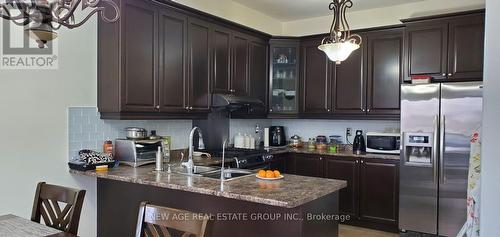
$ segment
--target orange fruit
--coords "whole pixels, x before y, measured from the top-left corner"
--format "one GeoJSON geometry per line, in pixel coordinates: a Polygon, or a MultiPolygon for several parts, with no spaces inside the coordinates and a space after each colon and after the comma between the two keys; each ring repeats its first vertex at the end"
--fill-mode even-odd
{"type": "Polygon", "coordinates": [[[277,170],[274,171],[274,175],[276,178],[280,177],[281,173],[277,170]]]}
{"type": "Polygon", "coordinates": [[[266,171],[264,170],[259,170],[258,172],[258,176],[261,177],[266,177],[266,171]]]}
{"type": "Polygon", "coordinates": [[[269,170],[267,171],[266,172],[266,178],[275,178],[275,175],[273,171],[269,170]]]}

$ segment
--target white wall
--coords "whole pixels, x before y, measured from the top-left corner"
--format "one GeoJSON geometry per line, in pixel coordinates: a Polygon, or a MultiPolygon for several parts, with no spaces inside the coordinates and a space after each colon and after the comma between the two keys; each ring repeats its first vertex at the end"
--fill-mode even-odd
{"type": "Polygon", "coordinates": [[[0,210],[0,214],[12,213],[26,218],[30,218],[36,184],[40,181],[44,181],[61,185],[84,189],[88,191],[85,200],[79,233],[83,236],[95,236],[96,226],[96,188],[95,179],[69,175],[67,167],[68,155],[67,106],[96,106],[96,70],[97,66],[96,31],[96,17],[82,27],[71,31],[67,30],[60,30],[59,53],[59,70],[0,70],[0,123],[4,136],[0,136],[0,210]]]}
{"type": "MultiPolygon", "coordinates": [[[[483,8],[484,8],[484,0],[427,0],[425,1],[412,3],[362,11],[348,12],[348,20],[352,29],[358,29],[382,26],[390,25],[401,24],[400,19],[421,16],[431,15],[483,8]]],[[[283,35],[292,36],[299,36],[325,33],[329,31],[333,16],[320,17],[288,22],[283,22],[283,35]]]]}
{"type": "Polygon", "coordinates": [[[500,123],[498,122],[500,117],[500,108],[499,104],[500,100],[500,68],[497,66],[500,65],[500,33],[498,29],[498,25],[500,21],[500,1],[496,0],[486,0],[486,33],[485,58],[484,91],[483,120],[482,155],[481,198],[481,214],[480,212],[481,236],[485,237],[496,236],[500,233],[500,225],[498,225],[498,220],[500,216],[500,191],[499,187],[500,181],[500,176],[499,172],[500,164],[498,145],[499,140],[498,136],[500,129],[500,123]]]}
{"type": "Polygon", "coordinates": [[[225,19],[265,32],[272,35],[282,35],[282,22],[260,12],[233,1],[229,0],[175,0],[175,2],[200,10],[225,19]]]}

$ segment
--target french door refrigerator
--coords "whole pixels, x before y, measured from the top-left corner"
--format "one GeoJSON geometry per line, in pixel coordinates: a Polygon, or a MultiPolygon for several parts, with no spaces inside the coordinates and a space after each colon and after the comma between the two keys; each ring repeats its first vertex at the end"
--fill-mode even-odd
{"type": "Polygon", "coordinates": [[[474,130],[480,129],[482,110],[482,85],[478,82],[462,82],[458,83],[446,83],[402,85],[401,96],[401,125],[402,139],[400,171],[400,197],[399,228],[403,231],[417,232],[435,235],[455,237],[466,221],[466,203],[470,146],[470,140],[474,130]]]}

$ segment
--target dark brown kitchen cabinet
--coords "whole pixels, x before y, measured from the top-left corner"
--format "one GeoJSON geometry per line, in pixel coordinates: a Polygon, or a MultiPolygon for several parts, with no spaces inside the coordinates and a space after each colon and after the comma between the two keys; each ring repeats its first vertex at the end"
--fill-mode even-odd
{"type": "Polygon", "coordinates": [[[324,177],[327,178],[334,179],[343,180],[347,181],[347,187],[340,190],[339,195],[339,209],[342,215],[349,215],[353,219],[357,219],[359,211],[359,195],[358,191],[359,187],[359,158],[353,157],[343,157],[341,158],[326,158],[324,165],[324,177]]]}
{"type": "MultiPolygon", "coordinates": [[[[121,20],[121,33],[123,38],[122,49],[123,54],[122,63],[122,68],[121,99],[121,111],[128,112],[152,112],[157,111],[157,68],[158,64],[157,59],[157,46],[158,40],[157,36],[158,18],[158,12],[154,5],[150,4],[145,1],[124,1],[122,5],[123,16],[121,20]]],[[[103,32],[101,31],[101,37],[103,32]]]]}
{"type": "Polygon", "coordinates": [[[157,119],[180,118],[203,118],[209,110],[210,100],[210,31],[209,24],[175,9],[159,3],[145,0],[121,0],[122,18],[116,23],[110,24],[100,20],[98,26],[98,107],[103,119],[157,119]]]}
{"type": "Polygon", "coordinates": [[[424,75],[433,77],[437,79],[441,79],[446,78],[447,68],[447,22],[443,22],[439,20],[435,20],[425,23],[412,23],[407,25],[406,28],[405,44],[407,48],[407,76],[424,75]]]}
{"type": "MultiPolygon", "coordinates": [[[[339,64],[335,65],[336,70],[336,74],[333,81],[332,90],[332,110],[335,115],[366,115],[366,82],[364,74],[364,70],[365,44],[359,49],[355,50],[347,59],[339,64]]],[[[364,38],[364,34],[359,34],[364,38]]]]}
{"type": "MultiPolygon", "coordinates": [[[[189,82],[188,86],[189,102],[189,106],[188,110],[199,113],[205,113],[209,112],[211,103],[210,88],[211,76],[210,78],[211,58],[210,49],[211,45],[210,28],[210,24],[197,18],[190,17],[189,20],[188,40],[189,62],[189,82]]],[[[173,92],[175,91],[171,90],[169,91],[173,92]]]]}
{"type": "Polygon", "coordinates": [[[231,44],[232,34],[230,29],[222,27],[215,26],[213,30],[212,36],[213,40],[213,58],[214,62],[213,71],[214,74],[213,79],[213,92],[218,93],[226,93],[230,92],[231,66],[231,59],[232,61],[231,52],[231,44]]]}
{"type": "Polygon", "coordinates": [[[449,79],[454,80],[481,80],[483,76],[484,43],[484,36],[485,32],[484,27],[484,23],[485,17],[483,13],[471,16],[459,17],[450,21],[449,25],[448,62],[448,67],[449,79]]]}
{"type": "Polygon", "coordinates": [[[319,156],[314,155],[302,154],[294,154],[295,170],[294,174],[298,175],[314,177],[323,177],[323,158],[319,156]]]}
{"type": "Polygon", "coordinates": [[[301,79],[301,115],[323,115],[331,113],[331,87],[332,79],[335,74],[335,70],[325,53],[319,50],[317,46],[321,44],[321,39],[314,39],[301,42],[301,62],[302,66],[301,79]]]}
{"type": "Polygon", "coordinates": [[[242,34],[233,33],[232,42],[232,63],[231,92],[237,95],[243,96],[247,96],[249,91],[249,82],[248,78],[249,68],[249,41],[248,37],[242,34]]]}
{"type": "Polygon", "coordinates": [[[360,220],[383,224],[390,226],[397,226],[398,221],[399,189],[399,162],[396,160],[362,159],[361,160],[360,170],[359,199],[359,216],[360,220]]]}
{"type": "Polygon", "coordinates": [[[482,80],[483,69],[484,35],[484,13],[475,13],[434,19],[414,20],[405,20],[406,26],[405,45],[407,53],[405,66],[405,81],[410,81],[411,77],[420,75],[432,77],[436,81],[465,81],[482,80]]]}
{"type": "Polygon", "coordinates": [[[403,28],[372,32],[367,34],[365,42],[367,49],[367,56],[366,65],[367,69],[366,78],[366,111],[368,115],[394,115],[396,116],[400,114],[400,86],[402,82],[403,74],[403,57],[404,53],[403,48],[403,28]]]}
{"type": "Polygon", "coordinates": [[[171,91],[176,93],[160,93],[160,112],[185,112],[188,105],[189,91],[187,90],[189,82],[188,77],[188,69],[187,65],[188,51],[188,16],[171,11],[160,11],[159,18],[159,23],[160,27],[159,34],[160,38],[159,49],[159,85],[160,91],[165,92],[171,91]]]}
{"type": "Polygon", "coordinates": [[[249,96],[261,100],[266,106],[268,103],[268,78],[267,74],[268,68],[268,47],[267,43],[262,41],[256,40],[251,40],[249,43],[249,59],[248,72],[249,96]]]}

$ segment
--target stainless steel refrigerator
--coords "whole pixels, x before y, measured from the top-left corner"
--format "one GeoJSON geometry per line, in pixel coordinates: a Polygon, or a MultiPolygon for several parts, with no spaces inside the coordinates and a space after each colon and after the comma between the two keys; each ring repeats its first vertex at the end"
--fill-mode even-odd
{"type": "Polygon", "coordinates": [[[455,237],[466,221],[466,202],[470,149],[470,141],[473,131],[478,130],[481,124],[482,106],[482,84],[477,82],[462,82],[458,83],[443,83],[412,85],[402,85],[401,96],[401,125],[402,139],[400,173],[400,193],[399,226],[401,230],[444,236],[450,236],[455,237]]]}

